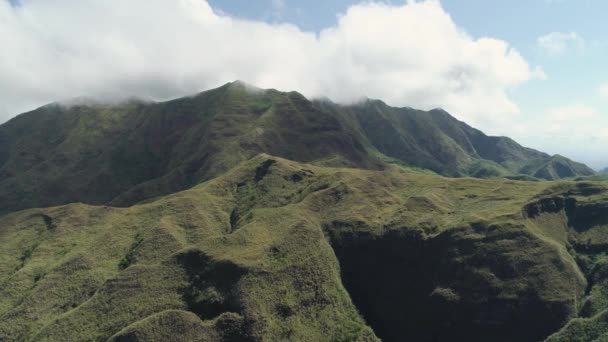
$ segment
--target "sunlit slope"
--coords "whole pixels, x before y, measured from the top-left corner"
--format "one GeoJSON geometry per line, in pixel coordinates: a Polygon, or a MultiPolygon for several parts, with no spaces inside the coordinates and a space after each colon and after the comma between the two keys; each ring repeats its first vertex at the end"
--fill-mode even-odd
{"type": "MultiPolygon", "coordinates": [[[[31,209],[10,214],[0,218],[0,340],[16,341],[115,340],[164,340],[171,336],[188,340],[247,341],[267,340],[348,341],[456,340],[537,341],[554,332],[580,313],[585,302],[593,301],[594,293],[586,293],[595,265],[599,263],[599,247],[608,240],[601,228],[608,218],[601,211],[589,221],[575,219],[576,213],[602,207],[608,197],[605,186],[594,183],[523,182],[507,180],[453,179],[406,172],[396,168],[383,171],[319,167],[261,154],[221,176],[191,189],[127,208],[75,204],[43,209],[31,209]]],[[[600,312],[604,302],[597,301],[591,313],[600,312]]],[[[594,291],[603,285],[594,279],[594,291]]]]}

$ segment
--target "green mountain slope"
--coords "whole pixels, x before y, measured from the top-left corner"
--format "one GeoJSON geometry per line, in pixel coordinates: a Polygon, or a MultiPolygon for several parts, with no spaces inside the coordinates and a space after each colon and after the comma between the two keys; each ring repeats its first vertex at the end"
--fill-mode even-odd
{"type": "Polygon", "coordinates": [[[576,316],[598,320],[608,306],[603,252],[608,244],[608,186],[597,182],[525,182],[500,179],[443,178],[390,168],[383,171],[324,167],[299,163],[261,154],[217,178],[184,191],[127,208],[75,204],[13,213],[0,217],[0,341],[63,341],[67,340],[114,341],[142,341],[175,339],[207,341],[377,341],[449,341],[538,341],[560,329],[576,316]]]}
{"type": "Polygon", "coordinates": [[[238,81],[197,95],[160,103],[148,103],[135,100],[120,105],[111,105],[82,101],[67,105],[53,104],[19,116],[0,126],[0,214],[26,208],[51,206],[74,202],[125,206],[185,189],[216,176],[259,153],[267,153],[292,160],[323,165],[381,169],[388,162],[431,170],[446,176],[504,177],[553,179],[592,175],[593,170],[559,156],[551,157],[543,153],[522,147],[508,138],[489,137],[439,110],[427,112],[389,107],[379,101],[369,101],[359,105],[341,106],[325,101],[310,102],[300,94],[258,89],[238,81]]]}
{"type": "Polygon", "coordinates": [[[427,112],[408,108],[393,108],[378,100],[368,100],[356,105],[341,106],[326,100],[314,102],[318,107],[341,115],[362,135],[364,140],[380,152],[407,165],[430,169],[440,174],[450,176],[468,176],[481,177],[525,175],[541,179],[552,180],[580,176],[588,176],[594,174],[593,170],[584,165],[560,156],[553,156],[519,145],[510,138],[488,136],[453,117],[445,111],[438,109],[427,112]]]}
{"type": "Polygon", "coordinates": [[[301,94],[253,89],[241,82],[234,83],[190,97],[162,103],[146,103],[134,101],[120,105],[87,104],[67,106],[53,104],[19,116],[0,126],[0,213],[31,207],[41,207],[76,202],[95,204],[128,205],[146,199],[182,190],[218,175],[259,153],[264,152],[303,162],[316,161],[321,164],[378,168],[381,164],[370,157],[351,133],[333,116],[317,110],[301,94]]]}

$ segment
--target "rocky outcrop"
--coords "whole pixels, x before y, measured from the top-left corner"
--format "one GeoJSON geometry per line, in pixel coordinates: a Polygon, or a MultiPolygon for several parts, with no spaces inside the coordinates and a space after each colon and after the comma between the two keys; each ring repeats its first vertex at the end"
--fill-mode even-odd
{"type": "MultiPolygon", "coordinates": [[[[390,231],[381,236],[375,236],[368,233],[356,233],[357,229],[344,230],[344,221],[339,228],[334,222],[325,226],[330,241],[340,262],[343,282],[360,311],[379,337],[386,341],[445,341],[449,340],[476,341],[536,341],[541,340],[560,327],[576,314],[574,293],[582,293],[586,284],[575,269],[560,257],[558,251],[518,226],[509,225],[464,227],[447,231],[433,237],[425,237],[421,231],[409,229],[390,231]],[[559,276],[559,283],[544,281],[559,276]],[[549,259],[555,264],[547,267],[549,259]]],[[[353,225],[362,225],[353,221],[353,225]]]]}

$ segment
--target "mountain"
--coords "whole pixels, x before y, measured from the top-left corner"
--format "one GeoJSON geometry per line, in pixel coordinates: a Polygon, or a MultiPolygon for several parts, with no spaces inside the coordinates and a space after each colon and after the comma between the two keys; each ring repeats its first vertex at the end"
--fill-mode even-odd
{"type": "Polygon", "coordinates": [[[127,208],[76,204],[11,213],[0,218],[0,341],[63,341],[68,340],[149,341],[174,340],[205,341],[384,341],[539,341],[555,332],[550,341],[570,340],[570,336],[592,336],[608,333],[604,325],[588,327],[605,315],[607,282],[606,260],[608,187],[603,183],[549,182],[525,182],[500,179],[445,178],[397,169],[374,171],[351,168],[331,168],[299,163],[263,154],[249,160],[218,177],[190,189],[127,208]]]}
{"type": "Polygon", "coordinates": [[[316,161],[321,164],[379,168],[382,164],[370,157],[354,136],[344,128],[336,118],[315,108],[301,94],[254,90],[239,81],[194,96],[161,103],[130,102],[122,105],[70,105],[52,104],[19,116],[0,127],[0,212],[33,207],[42,207],[74,202],[125,206],[147,199],[185,189],[224,172],[241,162],[263,152],[304,162],[316,161]]]}
{"type": "Polygon", "coordinates": [[[551,156],[521,146],[507,138],[489,137],[461,122],[441,110],[427,112],[404,108],[393,108],[379,101],[369,101],[349,106],[342,106],[326,101],[310,101],[298,93],[259,89],[238,81],[193,96],[160,103],[153,103],[135,100],[113,105],[81,100],[65,104],[55,103],[21,115],[0,126],[0,214],[27,208],[52,206],[74,202],[127,206],[149,199],[183,190],[223,173],[260,152],[314,165],[344,166],[376,170],[385,168],[390,163],[426,169],[448,176],[502,177],[554,179],[590,175],[594,172],[587,167],[559,156],[551,156]]]}
{"type": "Polygon", "coordinates": [[[17,117],[0,126],[0,341],[214,341],[220,342],[289,341],[498,341],[599,341],[608,338],[608,184],[587,167],[558,155],[553,156],[521,146],[507,137],[490,137],[440,110],[425,111],[391,107],[376,99],[343,106],[327,100],[310,101],[298,93],[258,89],[240,81],[192,96],[158,104],[134,99],[118,104],[106,104],[86,99],[48,105],[17,117]]]}
{"type": "Polygon", "coordinates": [[[477,177],[526,175],[541,179],[552,180],[571,177],[593,175],[594,171],[585,165],[571,161],[561,156],[553,156],[519,145],[510,138],[488,136],[453,117],[448,113],[440,109],[427,112],[408,108],[393,108],[378,100],[369,100],[360,104],[345,106],[340,106],[327,101],[316,101],[317,106],[335,113],[341,113],[354,128],[378,151],[407,165],[430,169],[440,174],[450,176],[472,176],[477,177]]]}
{"type": "Polygon", "coordinates": [[[600,174],[608,174],[608,167],[606,167],[599,171],[600,174]]]}

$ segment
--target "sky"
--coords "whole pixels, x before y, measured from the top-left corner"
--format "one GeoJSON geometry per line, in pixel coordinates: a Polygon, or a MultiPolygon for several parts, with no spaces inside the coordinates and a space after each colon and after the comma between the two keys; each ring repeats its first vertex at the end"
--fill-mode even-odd
{"type": "Polygon", "coordinates": [[[604,17],[608,10],[608,2],[604,0],[522,0],[500,1],[474,0],[380,1],[325,0],[22,0],[0,1],[0,122],[47,103],[85,96],[114,101],[134,96],[157,100],[163,100],[191,94],[239,79],[260,87],[299,91],[309,98],[326,97],[341,103],[353,103],[367,97],[381,99],[391,105],[425,109],[444,108],[456,117],[489,134],[510,136],[522,144],[553,154],[561,154],[597,168],[608,167],[608,70],[608,28],[604,17]]]}

